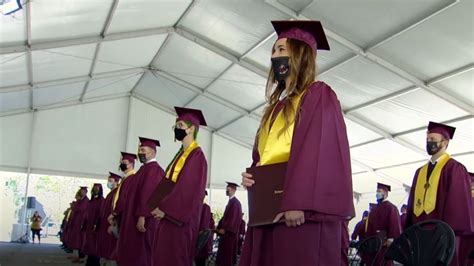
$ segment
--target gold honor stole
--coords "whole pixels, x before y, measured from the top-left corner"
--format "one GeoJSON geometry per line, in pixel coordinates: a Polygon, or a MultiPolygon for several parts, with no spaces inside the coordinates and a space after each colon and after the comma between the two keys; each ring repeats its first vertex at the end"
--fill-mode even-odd
{"type": "Polygon", "coordinates": [[[114,211],[119,198],[121,186],[122,184],[125,180],[127,178],[130,176],[135,174],[135,171],[132,171],[127,174],[126,175],[123,179],[118,186],[117,191],[114,196],[114,198],[112,204],[112,211],[114,211]]]}
{"type": "Polygon", "coordinates": [[[450,157],[448,154],[443,154],[439,159],[430,176],[429,181],[427,181],[427,177],[428,167],[429,162],[422,167],[418,174],[417,179],[415,190],[414,211],[415,216],[418,217],[424,212],[427,214],[429,214],[436,209],[436,201],[438,188],[441,172],[446,163],[449,161],[450,157]]]}
{"type": "Polygon", "coordinates": [[[278,133],[285,127],[285,121],[283,113],[283,109],[278,113],[271,127],[270,125],[275,108],[270,116],[264,124],[262,129],[259,134],[258,143],[258,150],[260,157],[260,165],[277,164],[275,163],[287,162],[289,159],[293,135],[296,116],[303,93],[300,94],[295,96],[291,101],[293,107],[294,113],[290,114],[289,118],[290,124],[287,130],[281,134],[278,133]]]}
{"type": "Polygon", "coordinates": [[[191,152],[198,148],[199,148],[199,146],[196,141],[193,141],[189,147],[179,156],[171,163],[172,167],[170,167],[166,173],[166,178],[171,179],[172,182],[176,183],[178,179],[180,172],[184,166],[187,158],[191,152]]]}

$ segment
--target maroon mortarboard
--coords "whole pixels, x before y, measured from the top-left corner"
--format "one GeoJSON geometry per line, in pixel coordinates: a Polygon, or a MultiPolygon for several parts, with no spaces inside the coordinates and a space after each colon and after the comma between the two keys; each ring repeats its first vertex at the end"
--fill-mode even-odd
{"type": "Polygon", "coordinates": [[[453,138],[456,128],[443,124],[430,121],[428,127],[428,133],[437,133],[442,135],[447,139],[453,139],[453,138]]]}
{"type": "Polygon", "coordinates": [[[121,152],[122,158],[122,160],[128,160],[128,161],[133,163],[135,159],[136,160],[137,159],[137,155],[135,154],[125,152],[121,152]]]}
{"type": "Polygon", "coordinates": [[[112,178],[116,181],[118,182],[121,178],[121,176],[112,172],[109,172],[109,177],[107,178],[112,178]]]}
{"type": "Polygon", "coordinates": [[[139,137],[140,144],[139,145],[140,147],[144,146],[149,147],[155,150],[157,146],[160,147],[160,142],[157,140],[143,137],[139,137]]]}
{"type": "Polygon", "coordinates": [[[236,188],[241,186],[238,185],[238,184],[231,182],[226,182],[228,187],[236,188]]]}
{"type": "Polygon", "coordinates": [[[98,183],[94,183],[93,186],[94,187],[102,187],[102,184],[98,183]]]}
{"type": "Polygon", "coordinates": [[[377,189],[381,189],[387,191],[387,192],[391,191],[391,186],[381,183],[377,183],[377,189]]]}
{"type": "Polygon", "coordinates": [[[87,186],[80,186],[81,191],[82,190],[86,190],[87,192],[88,188],[87,186]]]}
{"type": "Polygon", "coordinates": [[[316,52],[316,50],[330,50],[329,44],[320,21],[308,20],[299,20],[293,21],[285,20],[283,21],[273,21],[271,22],[278,36],[278,39],[287,38],[294,39],[302,41],[306,43],[316,52]]]}
{"type": "Polygon", "coordinates": [[[178,120],[188,121],[192,123],[193,125],[197,127],[202,126],[207,126],[204,116],[201,110],[186,108],[182,107],[178,107],[174,106],[175,110],[178,116],[178,120]]]}

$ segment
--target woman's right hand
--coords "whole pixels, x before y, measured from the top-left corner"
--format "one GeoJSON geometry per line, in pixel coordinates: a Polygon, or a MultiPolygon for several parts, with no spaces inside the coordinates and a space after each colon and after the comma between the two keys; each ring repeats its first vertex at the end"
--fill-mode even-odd
{"type": "Polygon", "coordinates": [[[244,172],[242,174],[242,185],[246,188],[248,188],[252,186],[255,182],[252,178],[252,175],[248,173],[244,172]]]}

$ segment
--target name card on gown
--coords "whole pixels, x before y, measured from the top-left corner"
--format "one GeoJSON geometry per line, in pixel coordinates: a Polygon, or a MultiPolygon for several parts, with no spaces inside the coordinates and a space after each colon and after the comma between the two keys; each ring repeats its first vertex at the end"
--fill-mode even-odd
{"type": "Polygon", "coordinates": [[[247,169],[247,173],[252,174],[255,184],[248,188],[249,220],[248,226],[258,226],[272,224],[276,216],[280,212],[281,200],[282,202],[284,182],[287,170],[287,162],[283,163],[280,163],[254,167],[247,169]]]}

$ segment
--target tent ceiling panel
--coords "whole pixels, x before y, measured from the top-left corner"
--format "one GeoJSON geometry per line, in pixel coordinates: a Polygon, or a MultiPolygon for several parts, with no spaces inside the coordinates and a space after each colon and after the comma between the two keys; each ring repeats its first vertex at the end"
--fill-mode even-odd
{"type": "Polygon", "coordinates": [[[24,10],[19,10],[21,11],[16,12],[14,16],[8,16],[0,15],[0,23],[1,27],[0,34],[1,46],[20,44],[24,43],[26,40],[26,29],[24,15],[24,10]]]}
{"type": "Polygon", "coordinates": [[[383,128],[392,133],[397,133],[427,125],[428,121],[434,120],[439,121],[445,121],[467,115],[466,112],[450,104],[444,100],[424,90],[416,90],[403,95],[380,103],[354,112],[356,114],[360,114],[363,118],[375,122],[379,127],[383,128]]]}
{"type": "Polygon", "coordinates": [[[0,117],[1,132],[0,137],[0,165],[11,166],[24,167],[26,168],[28,164],[28,157],[32,120],[33,114],[30,113],[5,117],[0,117]]]}
{"type": "Polygon", "coordinates": [[[349,49],[335,41],[330,38],[328,38],[329,43],[330,47],[330,51],[322,50],[317,51],[317,69],[319,73],[327,69],[348,58],[352,55],[354,55],[349,49]]]}
{"type": "Polygon", "coordinates": [[[379,1],[358,1],[336,0],[318,0],[302,12],[305,16],[323,21],[324,26],[338,33],[363,47],[367,47],[377,41],[385,38],[401,29],[405,28],[440,9],[453,1],[444,0],[422,1],[393,1],[389,0],[379,1]]]}
{"type": "Polygon", "coordinates": [[[248,59],[248,60],[258,64],[259,65],[264,68],[268,68],[269,69],[271,62],[270,60],[273,46],[277,39],[277,37],[275,33],[270,39],[265,42],[259,47],[247,55],[246,59],[248,59]]]}
{"type": "Polygon", "coordinates": [[[442,88],[457,98],[463,100],[472,106],[474,106],[474,69],[448,79],[436,84],[437,87],[442,88]]]}
{"type": "MultiPolygon", "coordinates": [[[[474,151],[474,119],[469,119],[453,123],[449,123],[449,125],[456,127],[456,131],[453,140],[450,141],[449,146],[447,151],[452,154],[474,151]]],[[[404,135],[399,138],[406,140],[411,143],[417,146],[421,149],[425,149],[426,137],[426,129],[424,129],[419,131],[405,135],[404,135]]]]}
{"type": "Polygon", "coordinates": [[[199,96],[192,101],[188,106],[195,109],[201,109],[203,112],[207,122],[210,127],[216,128],[235,118],[239,116],[239,113],[222,105],[203,96],[199,96]]]}
{"type": "Polygon", "coordinates": [[[254,144],[255,137],[259,126],[259,122],[254,119],[247,117],[242,117],[242,118],[222,129],[222,132],[227,134],[237,139],[250,145],[254,144]]]}
{"type": "Polygon", "coordinates": [[[355,159],[364,163],[373,168],[378,168],[386,166],[394,165],[409,161],[415,161],[424,159],[425,158],[421,155],[392,141],[385,139],[365,145],[354,148],[351,149],[351,156],[355,159]]]}
{"type": "Polygon", "coordinates": [[[286,6],[291,9],[295,12],[299,12],[303,10],[306,7],[313,2],[316,2],[313,0],[276,0],[280,3],[286,6]]]}
{"type": "Polygon", "coordinates": [[[65,171],[93,173],[101,173],[105,174],[112,169],[117,169],[120,150],[124,149],[126,134],[126,126],[127,108],[128,98],[111,100],[36,112],[37,118],[33,140],[33,153],[31,167],[38,168],[65,171]]]}
{"type": "Polygon", "coordinates": [[[345,122],[350,146],[360,144],[365,142],[377,139],[383,137],[376,133],[352,121],[348,119],[345,119],[345,122]]]}
{"type": "Polygon", "coordinates": [[[6,111],[18,109],[28,109],[30,106],[30,91],[28,90],[23,90],[21,91],[14,91],[10,92],[0,93],[0,111],[6,111]]]}
{"type": "Polygon", "coordinates": [[[103,96],[115,94],[125,93],[131,91],[141,76],[143,74],[141,73],[130,74],[130,75],[100,79],[90,81],[85,97],[87,100],[87,98],[103,96]]]}
{"type": "Polygon", "coordinates": [[[154,28],[167,26],[171,26],[175,24],[191,2],[190,0],[152,0],[154,1],[146,0],[120,0],[114,15],[109,31],[109,33],[115,33],[154,28]]]}
{"type": "Polygon", "coordinates": [[[157,61],[156,67],[170,74],[197,86],[203,88],[210,83],[227,67],[232,63],[230,61],[211,51],[197,44],[175,34],[170,38],[168,43],[162,48],[157,61]]]}
{"type": "Polygon", "coordinates": [[[358,174],[356,173],[366,172],[367,170],[353,163],[351,165],[352,174],[358,174]]]}
{"type": "Polygon", "coordinates": [[[33,72],[34,82],[46,81],[88,75],[90,70],[93,56],[96,48],[96,44],[89,44],[85,45],[73,46],[68,47],[44,50],[32,51],[33,72]]]}
{"type": "Polygon", "coordinates": [[[410,86],[411,83],[399,77],[386,69],[360,57],[335,69],[322,77],[322,79],[331,86],[336,93],[344,109],[353,107],[400,90],[410,86]]]}
{"type": "Polygon", "coordinates": [[[41,107],[62,102],[71,101],[75,101],[79,100],[85,84],[85,82],[78,83],[74,83],[48,87],[38,88],[33,89],[33,103],[34,107],[41,107]]]}
{"type": "Polygon", "coordinates": [[[106,42],[102,43],[101,46],[94,72],[97,73],[120,70],[122,69],[142,67],[148,66],[150,62],[161,46],[166,38],[166,34],[161,35],[156,35],[106,42]]]}
{"type": "Polygon", "coordinates": [[[266,80],[260,76],[238,65],[233,65],[229,70],[224,73],[221,77],[208,88],[209,91],[222,97],[225,99],[235,103],[240,106],[248,110],[255,108],[263,102],[265,98],[265,86],[266,80]]]}
{"type": "MultiPolygon", "coordinates": [[[[397,65],[403,67],[423,79],[428,80],[436,76],[474,62],[474,39],[472,15],[474,8],[474,1],[459,1],[456,5],[426,22],[408,31],[387,43],[375,49],[374,52],[390,60],[397,65]]],[[[425,0],[419,2],[425,5],[428,4],[425,0]]],[[[406,6],[411,7],[413,3],[406,6]]]]}
{"type": "Polygon", "coordinates": [[[39,42],[47,40],[53,40],[73,38],[78,38],[88,36],[96,36],[100,34],[111,6],[113,0],[102,0],[100,1],[32,1],[28,3],[31,5],[31,16],[32,38],[33,42],[39,42]]]}
{"type": "MultiPolygon", "coordinates": [[[[358,192],[361,193],[373,193],[375,194],[376,187],[374,184],[379,181],[380,181],[376,174],[368,172],[366,172],[362,173],[356,174],[352,176],[353,184],[353,190],[358,192]]],[[[374,200],[375,202],[375,197],[374,200]]]]}
{"type": "Polygon", "coordinates": [[[184,19],[182,25],[190,30],[219,43],[229,48],[238,54],[242,54],[254,45],[272,33],[273,29],[269,21],[276,20],[289,19],[287,16],[275,9],[269,9],[267,4],[262,1],[232,1],[210,0],[204,0],[198,2],[184,19]]]}
{"type": "Polygon", "coordinates": [[[26,64],[26,53],[15,53],[13,54],[0,55],[0,87],[12,86],[13,85],[28,84],[28,78],[26,64]]]}
{"type": "Polygon", "coordinates": [[[173,108],[175,106],[183,106],[193,98],[197,94],[190,90],[172,81],[166,79],[159,76],[154,76],[151,72],[146,72],[141,80],[137,86],[135,91],[139,94],[169,108],[173,108]]]}

